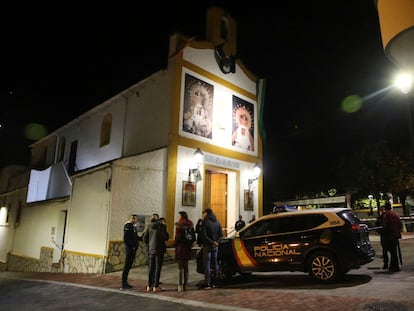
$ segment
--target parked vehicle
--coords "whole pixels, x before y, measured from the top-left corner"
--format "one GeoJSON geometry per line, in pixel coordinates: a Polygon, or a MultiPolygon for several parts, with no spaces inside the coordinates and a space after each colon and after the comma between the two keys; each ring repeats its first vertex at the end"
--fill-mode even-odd
{"type": "Polygon", "coordinates": [[[368,226],[362,223],[350,208],[322,208],[311,210],[279,213],[264,216],[249,224],[240,231],[222,241],[219,246],[220,270],[222,278],[230,278],[237,273],[242,274],[258,272],[285,271],[301,271],[307,273],[315,280],[325,282],[331,282],[336,280],[352,269],[356,269],[374,260],[375,253],[369,238],[368,226]]]}

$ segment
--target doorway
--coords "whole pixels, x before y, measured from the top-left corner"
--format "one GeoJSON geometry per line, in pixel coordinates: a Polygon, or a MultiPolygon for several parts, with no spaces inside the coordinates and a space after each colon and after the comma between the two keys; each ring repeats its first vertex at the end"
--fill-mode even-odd
{"type": "Polygon", "coordinates": [[[205,173],[204,192],[203,209],[208,208],[212,209],[222,227],[224,236],[227,236],[227,212],[228,207],[227,200],[228,178],[227,174],[222,172],[211,170],[206,170],[205,173]]]}

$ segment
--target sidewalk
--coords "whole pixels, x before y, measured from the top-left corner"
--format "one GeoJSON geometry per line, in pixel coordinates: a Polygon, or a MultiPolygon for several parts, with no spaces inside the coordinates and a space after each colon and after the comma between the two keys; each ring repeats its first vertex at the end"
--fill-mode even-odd
{"type": "Polygon", "coordinates": [[[204,277],[195,271],[195,262],[190,260],[190,283],[186,292],[177,292],[178,267],[173,263],[164,265],[161,274],[162,287],[164,291],[156,293],[146,293],[148,267],[144,266],[132,269],[130,273],[129,281],[134,288],[128,291],[120,291],[121,271],[102,275],[47,273],[34,273],[6,272],[0,273],[0,277],[32,279],[60,282],[82,286],[90,286],[124,294],[142,296],[188,304],[195,306],[200,305],[217,310],[265,310],[269,311],[278,310],[294,311],[305,310],[343,311],[360,310],[414,310],[414,285],[414,266],[412,258],[414,257],[414,234],[404,234],[401,244],[406,261],[400,273],[389,274],[379,271],[383,260],[379,258],[380,250],[378,239],[373,235],[371,240],[377,252],[377,257],[373,262],[358,269],[350,271],[349,280],[337,285],[323,285],[311,283],[307,274],[294,272],[281,272],[274,276],[268,276],[270,281],[256,283],[254,279],[245,284],[241,283],[234,283],[210,290],[198,290],[197,285],[204,277]]]}

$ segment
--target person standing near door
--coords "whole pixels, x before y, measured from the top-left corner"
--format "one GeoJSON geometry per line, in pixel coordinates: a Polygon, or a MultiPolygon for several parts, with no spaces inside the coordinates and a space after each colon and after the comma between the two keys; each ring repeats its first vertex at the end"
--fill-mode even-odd
{"type": "Polygon", "coordinates": [[[136,225],[138,217],[136,214],[132,214],[129,220],[124,224],[124,228],[123,239],[125,246],[125,253],[126,255],[124,267],[122,274],[122,281],[121,290],[127,290],[133,288],[128,282],[128,278],[129,272],[133,264],[139,244],[139,239],[136,228],[136,225]]]}
{"type": "Polygon", "coordinates": [[[202,288],[207,290],[217,286],[218,272],[218,246],[223,237],[222,229],[221,225],[218,221],[216,216],[210,208],[206,208],[203,213],[202,238],[202,250],[204,270],[204,285],[202,288]],[[211,273],[211,265],[213,268],[213,274],[214,276],[212,280],[211,273]]]}
{"type": "Polygon", "coordinates": [[[192,250],[192,246],[195,240],[195,232],[193,223],[188,217],[187,213],[184,211],[180,211],[178,220],[175,224],[175,259],[178,265],[178,270],[179,274],[177,290],[180,292],[185,291],[188,283],[188,278],[189,272],[188,263],[191,258],[192,250]],[[191,239],[186,238],[186,233],[191,234],[191,239]]]}
{"type": "Polygon", "coordinates": [[[383,226],[383,217],[385,213],[384,208],[385,207],[380,207],[380,212],[376,220],[375,225],[377,227],[378,227],[377,231],[380,235],[380,242],[382,249],[383,265],[383,269],[388,269],[389,262],[389,258],[387,248],[387,246],[384,234],[382,224],[383,226]]]}
{"type": "Polygon", "coordinates": [[[389,270],[391,273],[400,271],[398,256],[399,239],[401,239],[402,223],[399,214],[393,211],[390,202],[385,203],[385,212],[382,219],[382,224],[384,237],[386,245],[386,249],[390,252],[390,261],[389,270]]]}

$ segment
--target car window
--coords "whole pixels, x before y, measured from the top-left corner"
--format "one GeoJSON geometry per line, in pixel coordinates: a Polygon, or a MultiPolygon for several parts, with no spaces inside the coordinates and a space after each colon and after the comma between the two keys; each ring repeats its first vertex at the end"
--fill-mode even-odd
{"type": "Polygon", "coordinates": [[[264,220],[257,222],[253,225],[240,232],[240,237],[245,238],[273,234],[279,234],[307,230],[318,226],[327,221],[327,217],[322,214],[306,214],[304,215],[294,215],[287,217],[278,217],[264,220]]]}
{"type": "Polygon", "coordinates": [[[348,222],[353,225],[357,225],[361,223],[359,218],[351,211],[344,211],[337,214],[339,215],[339,216],[348,222]]]}
{"type": "Polygon", "coordinates": [[[318,226],[327,221],[327,217],[322,214],[306,214],[302,215],[295,215],[288,217],[284,217],[279,219],[279,233],[286,232],[293,232],[307,230],[314,228],[318,226]]]}
{"type": "Polygon", "coordinates": [[[265,220],[257,222],[239,233],[241,238],[245,238],[259,236],[269,234],[273,233],[272,232],[272,225],[270,220],[265,220]]]}

